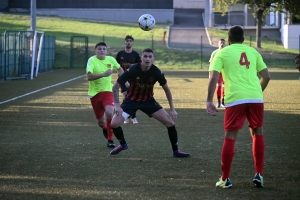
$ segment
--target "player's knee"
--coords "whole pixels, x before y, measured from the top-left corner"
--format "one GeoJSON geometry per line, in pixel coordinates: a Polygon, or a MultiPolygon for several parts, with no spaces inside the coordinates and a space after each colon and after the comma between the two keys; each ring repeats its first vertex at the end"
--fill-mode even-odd
{"type": "Polygon", "coordinates": [[[113,111],[109,111],[105,112],[106,117],[109,119],[113,118],[113,111]]]}
{"type": "Polygon", "coordinates": [[[102,129],[104,127],[106,123],[102,120],[98,120],[98,127],[99,125],[102,129]]]}

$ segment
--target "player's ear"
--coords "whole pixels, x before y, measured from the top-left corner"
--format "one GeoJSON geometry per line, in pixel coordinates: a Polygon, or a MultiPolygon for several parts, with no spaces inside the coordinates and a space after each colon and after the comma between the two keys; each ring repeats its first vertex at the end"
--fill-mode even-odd
{"type": "Polygon", "coordinates": [[[228,38],[228,45],[232,44],[231,43],[231,40],[229,36],[228,38]]]}

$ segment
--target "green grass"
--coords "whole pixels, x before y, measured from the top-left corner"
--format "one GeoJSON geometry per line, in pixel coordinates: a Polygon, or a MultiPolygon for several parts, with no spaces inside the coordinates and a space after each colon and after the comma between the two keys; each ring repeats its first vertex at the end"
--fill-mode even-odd
{"type": "MultiPolygon", "coordinates": [[[[205,111],[205,102],[207,93],[208,75],[206,71],[185,71],[166,70],[165,74],[172,91],[175,109],[178,113],[176,124],[180,149],[192,154],[191,158],[185,159],[173,158],[166,127],[139,111],[136,114],[140,124],[122,125],[129,149],[116,156],[109,156],[109,150],[101,131],[97,124],[87,94],[88,82],[85,77],[20,98],[0,105],[0,200],[21,200],[25,199],[44,200],[66,200],[71,199],[78,200],[87,199],[91,200],[108,199],[121,200],[144,199],[163,200],[168,199],[179,200],[210,199],[219,200],[262,199],[266,200],[283,199],[300,199],[300,189],[298,183],[300,176],[299,165],[300,146],[299,127],[300,105],[299,73],[295,71],[271,71],[272,79],[264,92],[265,106],[264,132],[266,145],[264,175],[265,189],[253,188],[252,180],[254,173],[251,146],[252,141],[246,124],[240,132],[235,147],[235,155],[230,176],[233,186],[230,190],[215,189],[215,183],[221,175],[220,156],[224,136],[223,129],[223,119],[224,109],[220,109],[216,117],[210,116],[205,111]]],[[[0,102],[85,74],[85,69],[64,69],[42,74],[32,80],[8,81],[0,84],[0,102]]],[[[156,85],[154,93],[157,101],[169,112],[169,106],[162,88],[156,85]]]]}
{"type": "MultiPolygon", "coordinates": [[[[211,52],[204,52],[188,50],[168,49],[162,42],[164,30],[168,32],[168,24],[157,24],[155,28],[151,31],[143,31],[134,23],[123,23],[123,24],[104,22],[75,20],[55,17],[48,17],[38,16],[36,22],[38,31],[44,31],[46,35],[51,35],[56,37],[56,57],[55,68],[69,68],[70,64],[70,40],[72,36],[81,35],[88,36],[89,42],[89,56],[93,55],[94,45],[98,42],[104,40],[107,44],[109,48],[109,55],[115,56],[118,51],[124,48],[124,37],[129,34],[135,38],[134,49],[140,52],[147,47],[154,48],[156,63],[161,69],[207,69],[209,57],[211,52]]],[[[293,59],[297,51],[288,50],[284,49],[283,46],[273,41],[262,42],[263,49],[262,53],[269,68],[278,69],[289,69],[294,68],[294,63],[293,59]]],[[[9,30],[27,30],[30,26],[30,16],[18,14],[0,14],[0,33],[9,30]]],[[[213,40],[221,38],[227,38],[227,32],[214,29],[208,29],[213,40]]],[[[245,44],[249,43],[246,39],[245,44]]]]}

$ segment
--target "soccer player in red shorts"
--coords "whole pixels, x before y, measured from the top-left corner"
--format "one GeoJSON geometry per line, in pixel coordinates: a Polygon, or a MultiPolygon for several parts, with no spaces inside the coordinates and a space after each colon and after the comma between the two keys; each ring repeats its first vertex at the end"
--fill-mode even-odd
{"type": "Polygon", "coordinates": [[[114,101],[112,91],[112,77],[111,75],[114,69],[117,70],[119,75],[123,74],[123,70],[115,59],[116,58],[107,55],[107,47],[104,42],[100,42],[95,45],[95,55],[89,58],[86,69],[87,77],[89,84],[88,94],[90,98],[91,103],[99,125],[103,129],[103,133],[107,140],[107,147],[112,148],[116,147],[112,139],[113,135],[112,130],[110,126],[113,115],[114,109],[114,101]]]}
{"type": "Polygon", "coordinates": [[[114,134],[120,143],[120,145],[113,149],[110,153],[111,155],[115,155],[122,151],[127,149],[128,145],[124,137],[123,131],[120,125],[122,124],[124,120],[131,116],[139,109],[150,117],[152,117],[163,124],[167,129],[168,134],[174,157],[190,157],[190,154],[179,150],[178,145],[177,131],[175,125],[175,121],[178,115],[173,105],[172,94],[168,86],[166,78],[159,68],[153,64],[154,60],[154,54],[152,49],[148,48],[143,51],[141,58],[142,62],[133,65],[118,78],[117,82],[114,86],[113,89],[115,104],[115,112],[111,124],[114,134]],[[158,82],[165,92],[170,108],[170,116],[153,97],[154,93],[153,90],[156,82],[158,82]],[[126,96],[121,105],[119,101],[119,84],[122,88],[128,80],[130,84],[130,86],[126,96]]]}
{"type": "Polygon", "coordinates": [[[237,138],[239,130],[243,127],[244,121],[247,119],[250,132],[252,139],[252,150],[254,161],[255,174],[253,180],[256,187],[264,187],[263,176],[264,154],[264,136],[262,131],[264,115],[263,92],[270,80],[270,75],[266,66],[260,54],[253,48],[242,44],[244,40],[244,30],[239,26],[234,26],[228,30],[228,40],[229,46],[216,53],[210,69],[211,74],[208,89],[208,93],[206,107],[208,113],[215,116],[217,110],[212,101],[217,81],[221,71],[225,85],[225,105],[224,124],[225,136],[221,156],[221,162],[222,176],[216,184],[217,187],[224,188],[231,188],[232,184],[229,178],[231,166],[234,155],[234,150],[235,142],[237,138]],[[262,77],[258,78],[257,73],[262,77]]]}

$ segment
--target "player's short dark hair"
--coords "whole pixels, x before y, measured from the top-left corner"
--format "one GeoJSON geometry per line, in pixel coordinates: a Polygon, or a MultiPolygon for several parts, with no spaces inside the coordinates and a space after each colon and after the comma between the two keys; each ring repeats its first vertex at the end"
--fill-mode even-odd
{"type": "Polygon", "coordinates": [[[298,59],[300,59],[300,54],[298,54],[295,58],[295,60],[298,59]]]}
{"type": "Polygon", "coordinates": [[[222,38],[219,40],[225,42],[225,39],[222,38]]]}
{"type": "Polygon", "coordinates": [[[153,50],[151,48],[147,48],[143,50],[143,54],[145,52],[149,53],[153,53],[154,54],[153,50]]]}
{"type": "Polygon", "coordinates": [[[244,41],[244,31],[242,27],[238,26],[234,26],[230,28],[228,32],[228,37],[230,38],[231,42],[234,42],[239,43],[244,41]]]}
{"type": "Polygon", "coordinates": [[[134,41],[134,37],[133,39],[132,35],[128,35],[125,37],[125,41],[129,39],[132,39],[130,40],[134,41]]]}
{"type": "Polygon", "coordinates": [[[95,45],[95,49],[99,46],[107,46],[105,42],[100,42],[95,45]]]}

